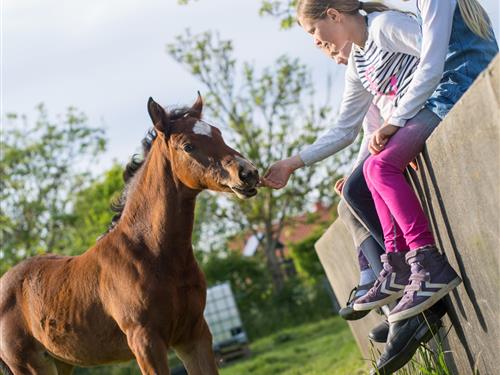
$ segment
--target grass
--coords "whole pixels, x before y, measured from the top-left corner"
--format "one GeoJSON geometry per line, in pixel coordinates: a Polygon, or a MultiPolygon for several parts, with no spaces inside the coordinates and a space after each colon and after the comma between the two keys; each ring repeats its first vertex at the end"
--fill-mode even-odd
{"type": "MultiPolygon", "coordinates": [[[[285,329],[255,341],[251,343],[250,348],[252,353],[249,358],[235,362],[219,370],[221,375],[367,375],[370,367],[370,361],[364,360],[355,342],[347,323],[338,316],[285,329]]],[[[432,348],[427,346],[419,348],[413,359],[402,369],[394,375],[452,375],[444,359],[446,353],[443,349],[439,338],[432,348]]],[[[74,375],[130,375],[141,374],[134,361],[126,364],[90,369],[77,369],[74,375]]],[[[372,359],[377,359],[380,353],[373,352],[372,359]]],[[[474,370],[474,375],[479,374],[474,370]]]]}
{"type": "Polygon", "coordinates": [[[245,374],[268,375],[355,375],[368,374],[368,364],[362,358],[346,322],[336,316],[331,318],[284,330],[253,342],[251,346],[252,356],[220,370],[221,375],[238,375],[245,374]]]}
{"type": "MultiPolygon", "coordinates": [[[[220,375],[340,375],[364,375],[368,373],[368,362],[363,360],[352,335],[347,323],[337,316],[283,330],[252,342],[250,346],[252,353],[248,359],[238,361],[220,370],[220,375]]],[[[80,368],[75,371],[73,375],[137,375],[141,373],[134,360],[130,362],[118,365],[84,369],[80,368]]]]}
{"type": "MultiPolygon", "coordinates": [[[[394,375],[453,375],[453,373],[446,362],[445,356],[447,353],[444,348],[443,343],[443,338],[439,332],[436,332],[434,336],[433,344],[429,346],[429,343],[420,346],[411,360],[401,369],[394,373],[394,375]]],[[[371,360],[374,364],[380,353],[379,351],[375,355],[375,350],[372,346],[371,353],[371,360]]],[[[471,375],[479,375],[478,371],[475,369],[471,375]]],[[[446,337],[450,330],[447,331],[444,337],[446,337]]],[[[380,374],[377,370],[376,375],[380,374]]]]}

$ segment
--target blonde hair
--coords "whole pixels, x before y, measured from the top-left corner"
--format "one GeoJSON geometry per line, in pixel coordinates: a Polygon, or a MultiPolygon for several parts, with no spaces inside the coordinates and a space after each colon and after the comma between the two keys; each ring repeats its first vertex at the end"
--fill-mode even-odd
{"type": "Polygon", "coordinates": [[[326,18],[326,13],[329,8],[333,8],[342,13],[355,14],[362,10],[367,13],[370,13],[380,11],[394,10],[378,2],[363,2],[356,0],[298,0],[297,7],[297,16],[312,20],[321,19],[326,18]]]}
{"type": "Polygon", "coordinates": [[[460,12],[465,23],[471,31],[480,37],[484,39],[492,39],[493,35],[490,23],[489,17],[484,9],[477,0],[459,0],[457,1],[460,12]]]}

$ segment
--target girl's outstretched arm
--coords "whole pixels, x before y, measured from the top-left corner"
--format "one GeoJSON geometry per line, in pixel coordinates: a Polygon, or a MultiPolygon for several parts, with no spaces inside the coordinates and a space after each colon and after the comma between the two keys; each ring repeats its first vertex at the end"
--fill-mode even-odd
{"type": "Polygon", "coordinates": [[[286,159],[277,162],[270,167],[261,180],[261,186],[270,187],[274,189],[280,189],[284,187],[287,183],[291,175],[295,170],[304,166],[304,162],[301,160],[299,155],[286,159]]]}
{"type": "Polygon", "coordinates": [[[261,181],[261,186],[270,187],[276,189],[281,189],[286,185],[292,173],[297,169],[306,165],[310,165],[336,153],[354,142],[361,128],[363,120],[371,104],[373,97],[362,85],[356,72],[354,66],[354,62],[350,60],[346,74],[345,88],[339,115],[334,126],[321,136],[312,144],[307,146],[298,154],[290,158],[279,161],[272,165],[264,176],[261,181]]]}
{"type": "Polygon", "coordinates": [[[299,154],[301,160],[307,165],[311,165],[328,157],[338,152],[353,143],[359,133],[362,126],[363,120],[368,111],[373,99],[373,95],[364,88],[356,71],[353,54],[351,54],[346,73],[344,93],[342,99],[338,115],[333,126],[325,133],[317,138],[313,144],[304,147],[299,154]]]}

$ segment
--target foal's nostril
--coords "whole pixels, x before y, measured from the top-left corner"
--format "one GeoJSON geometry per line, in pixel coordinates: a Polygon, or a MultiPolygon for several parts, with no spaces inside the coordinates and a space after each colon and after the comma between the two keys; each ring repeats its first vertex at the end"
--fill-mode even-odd
{"type": "Polygon", "coordinates": [[[240,166],[239,169],[239,177],[241,181],[248,185],[255,185],[258,181],[259,180],[258,175],[258,171],[255,169],[248,169],[250,168],[244,166],[240,166]]]}
{"type": "Polygon", "coordinates": [[[239,169],[239,177],[242,181],[246,182],[246,178],[247,179],[249,175],[249,171],[247,170],[242,166],[240,166],[239,169]]]}

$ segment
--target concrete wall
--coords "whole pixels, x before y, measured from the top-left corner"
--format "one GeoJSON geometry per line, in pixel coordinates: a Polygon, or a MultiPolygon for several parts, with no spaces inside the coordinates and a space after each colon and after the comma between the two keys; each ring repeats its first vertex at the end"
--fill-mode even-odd
{"type": "MultiPolygon", "coordinates": [[[[447,359],[455,374],[472,374],[476,368],[482,374],[500,374],[500,327],[499,300],[500,274],[499,270],[500,196],[500,56],[487,68],[429,139],[426,150],[419,158],[420,170],[412,173],[412,180],[430,220],[439,245],[464,281],[448,298],[449,313],[445,321],[445,327],[453,326],[444,342],[450,351],[447,359]]],[[[340,302],[345,302],[351,287],[357,283],[358,274],[352,241],[341,221],[336,221],[316,244],[316,249],[329,280],[340,302]]],[[[360,321],[349,323],[352,331],[365,358],[370,358],[370,346],[365,333],[381,319],[373,312],[360,321]]]]}

